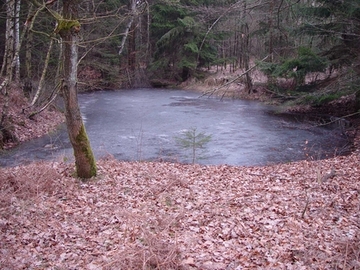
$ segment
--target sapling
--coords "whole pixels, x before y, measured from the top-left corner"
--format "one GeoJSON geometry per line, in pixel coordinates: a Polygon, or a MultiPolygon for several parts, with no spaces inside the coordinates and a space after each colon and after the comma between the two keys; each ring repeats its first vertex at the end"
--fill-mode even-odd
{"type": "Polygon", "coordinates": [[[197,128],[190,128],[190,129],[184,132],[181,136],[177,137],[175,137],[176,142],[183,148],[186,149],[190,149],[192,153],[192,163],[194,164],[197,158],[198,154],[198,149],[204,149],[205,145],[211,140],[211,135],[206,135],[205,133],[201,132],[197,132],[197,128]]]}

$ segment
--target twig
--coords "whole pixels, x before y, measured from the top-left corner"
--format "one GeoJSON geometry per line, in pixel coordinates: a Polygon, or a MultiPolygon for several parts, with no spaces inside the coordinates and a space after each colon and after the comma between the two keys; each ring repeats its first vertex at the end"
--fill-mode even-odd
{"type": "Polygon", "coordinates": [[[199,51],[197,56],[197,60],[199,60],[200,56],[200,53],[207,37],[215,25],[219,22],[222,17],[226,15],[226,13],[234,9],[234,8],[240,3],[236,2],[223,12],[212,24],[208,29],[204,36],[204,37],[199,48],[199,51]]]}
{"type": "Polygon", "coordinates": [[[346,243],[346,247],[345,256],[344,260],[343,269],[346,269],[346,265],[348,253],[348,243],[346,243]]]}
{"type": "Polygon", "coordinates": [[[340,117],[335,118],[337,119],[332,120],[329,122],[324,123],[322,124],[316,125],[317,127],[321,126],[325,126],[335,122],[339,121],[339,119],[350,117],[354,116],[358,114],[360,114],[360,111],[357,111],[357,112],[350,114],[340,117]]]}
{"type": "Polygon", "coordinates": [[[310,202],[309,196],[307,196],[307,198],[305,206],[302,212],[301,218],[303,219],[306,212],[308,208],[308,206],[310,202]]]}

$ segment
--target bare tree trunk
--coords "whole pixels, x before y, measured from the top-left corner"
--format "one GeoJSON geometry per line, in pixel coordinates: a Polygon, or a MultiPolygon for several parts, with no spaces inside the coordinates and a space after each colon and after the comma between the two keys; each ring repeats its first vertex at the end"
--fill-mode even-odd
{"type": "Polygon", "coordinates": [[[274,5],[275,0],[271,0],[270,3],[270,8],[268,21],[269,33],[269,52],[270,58],[271,63],[274,59],[274,56],[273,51],[274,53],[273,42],[274,29],[273,22],[273,15],[274,5]]]}
{"type": "Polygon", "coordinates": [[[13,61],[15,68],[15,81],[20,81],[20,60],[19,53],[21,45],[20,44],[20,12],[21,0],[16,0],[15,3],[15,41],[14,48],[16,49],[13,61]]]}
{"type": "Polygon", "coordinates": [[[25,77],[30,79],[32,76],[32,50],[33,38],[33,34],[30,30],[27,35],[27,41],[25,47],[25,77]]]}
{"type": "Polygon", "coordinates": [[[249,27],[247,21],[247,2],[248,1],[244,0],[243,5],[242,25],[241,28],[242,37],[241,41],[242,45],[242,53],[243,55],[242,60],[244,65],[244,69],[249,71],[248,73],[247,71],[245,75],[246,81],[246,88],[249,94],[252,92],[253,85],[249,67],[250,69],[250,51],[249,46],[250,48],[249,27]]]}
{"type": "Polygon", "coordinates": [[[0,94],[3,94],[4,98],[4,102],[5,100],[2,110],[2,112],[0,120],[0,126],[2,126],[7,116],[8,108],[8,102],[9,98],[7,86],[8,84],[8,80],[6,77],[2,83],[1,82],[0,89],[0,94]]]}
{"type": "Polygon", "coordinates": [[[26,30],[27,28],[25,39],[26,37],[25,52],[25,78],[30,79],[32,76],[32,54],[33,36],[33,32],[31,31],[33,27],[34,22],[37,15],[37,13],[33,14],[32,15],[33,9],[34,7],[32,3],[28,3],[29,7],[29,12],[28,17],[26,23],[26,30]]]}
{"type": "Polygon", "coordinates": [[[3,62],[1,70],[1,75],[5,75],[8,79],[10,84],[10,81],[11,83],[13,77],[12,70],[12,62],[14,55],[14,37],[15,31],[14,27],[15,5],[15,0],[7,0],[6,3],[6,28],[5,39],[6,37],[5,46],[5,51],[3,59],[3,62]]]}
{"type": "Polygon", "coordinates": [[[129,35],[128,42],[128,67],[133,75],[136,69],[136,31],[136,27],[133,23],[130,29],[131,30],[129,35]]]}
{"type": "Polygon", "coordinates": [[[128,52],[127,56],[128,64],[128,68],[130,75],[131,81],[129,81],[129,83],[130,87],[134,87],[136,80],[136,73],[135,75],[136,67],[136,26],[134,22],[136,13],[136,0],[130,0],[129,7],[131,14],[131,23],[127,26],[129,27],[127,35],[129,37],[127,38],[128,44],[128,52]]]}
{"type": "Polygon", "coordinates": [[[5,48],[1,70],[0,75],[4,75],[5,77],[0,86],[0,92],[3,97],[1,97],[4,101],[3,106],[1,111],[0,124],[0,150],[3,146],[3,142],[10,141],[16,142],[17,138],[13,134],[10,129],[7,125],[8,120],[9,102],[9,89],[8,84],[10,84],[13,78],[13,74],[12,63],[14,59],[15,53],[15,7],[16,3],[15,0],[6,0],[6,19],[5,48]]]}
{"type": "Polygon", "coordinates": [[[4,101],[1,113],[0,122],[0,149],[2,149],[5,142],[9,142],[10,141],[14,142],[18,142],[18,140],[11,130],[9,123],[8,125],[8,121],[9,99],[9,93],[8,80],[6,77],[5,80],[1,83],[0,88],[0,94],[4,96],[2,97],[4,101]]]}
{"type": "MultiPolygon", "coordinates": [[[[249,28],[247,23],[243,26],[244,38],[243,42],[244,48],[243,46],[244,52],[244,66],[245,70],[249,70],[250,66],[250,57],[249,40],[249,28]]],[[[253,84],[250,72],[252,71],[250,71],[245,74],[246,82],[246,88],[249,94],[252,92],[253,84]]]]}
{"type": "Polygon", "coordinates": [[[77,0],[63,0],[63,18],[74,22],[74,26],[69,29],[58,29],[62,39],[63,57],[63,72],[62,70],[63,80],[61,88],[65,105],[65,112],[67,128],[71,144],[73,145],[77,174],[79,178],[90,178],[96,175],[97,171],[95,159],[89,141],[81,115],[78,103],[77,90],[77,81],[78,43],[78,38],[79,24],[76,20],[77,16],[77,0]]]}
{"type": "Polygon", "coordinates": [[[134,18],[136,11],[136,1],[134,0],[130,0],[129,6],[130,12],[130,18],[128,23],[125,29],[125,32],[122,39],[120,47],[118,54],[121,55],[124,49],[127,38],[129,34],[129,32],[133,24],[134,18]]]}
{"type": "Polygon", "coordinates": [[[146,56],[146,65],[148,65],[150,58],[150,40],[150,27],[151,21],[150,12],[150,8],[148,4],[146,9],[147,15],[147,35],[146,56]]]}
{"type": "Polygon", "coordinates": [[[44,65],[42,73],[37,90],[31,103],[31,106],[34,106],[41,94],[42,90],[44,86],[46,73],[47,73],[48,66],[50,59],[53,43],[53,39],[51,39],[49,44],[48,51],[46,56],[44,65]]]}
{"type": "Polygon", "coordinates": [[[32,81],[32,54],[33,38],[33,34],[32,30],[36,14],[35,15],[31,14],[33,13],[34,6],[32,3],[28,2],[28,11],[29,9],[27,20],[25,24],[24,37],[22,40],[26,39],[26,41],[24,45],[25,53],[25,58],[24,63],[25,61],[24,78],[24,86],[23,90],[25,93],[25,95],[30,96],[31,93],[33,88],[32,81]]]}
{"type": "Polygon", "coordinates": [[[133,18],[131,18],[125,30],[125,32],[122,39],[120,47],[118,54],[121,55],[125,47],[126,40],[128,36],[129,32],[133,22],[133,18]]]}

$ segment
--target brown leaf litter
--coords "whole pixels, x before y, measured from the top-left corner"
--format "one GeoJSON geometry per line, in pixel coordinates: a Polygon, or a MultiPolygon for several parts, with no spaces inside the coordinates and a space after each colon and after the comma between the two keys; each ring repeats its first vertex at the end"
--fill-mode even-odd
{"type": "Polygon", "coordinates": [[[0,168],[1,193],[0,198],[0,269],[236,269],[360,269],[359,228],[360,157],[358,152],[348,156],[316,161],[301,161],[292,163],[258,167],[214,166],[188,165],[173,163],[133,162],[121,162],[111,158],[99,161],[99,176],[88,182],[82,182],[74,177],[73,165],[57,162],[36,163],[10,168],[0,168]]]}

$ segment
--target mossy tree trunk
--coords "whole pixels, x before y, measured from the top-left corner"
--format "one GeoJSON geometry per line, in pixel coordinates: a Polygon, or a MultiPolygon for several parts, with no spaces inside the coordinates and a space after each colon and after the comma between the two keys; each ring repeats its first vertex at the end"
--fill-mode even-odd
{"type": "MultiPolygon", "coordinates": [[[[77,90],[77,81],[78,43],[78,32],[80,29],[77,22],[73,27],[61,29],[59,29],[59,33],[62,39],[62,73],[63,79],[61,88],[65,105],[65,112],[67,128],[69,136],[74,152],[77,175],[81,178],[90,178],[96,175],[97,172],[96,163],[81,115],[78,103],[77,90]]],[[[76,22],[78,2],[77,0],[63,0],[63,19],[76,22]]]]}

